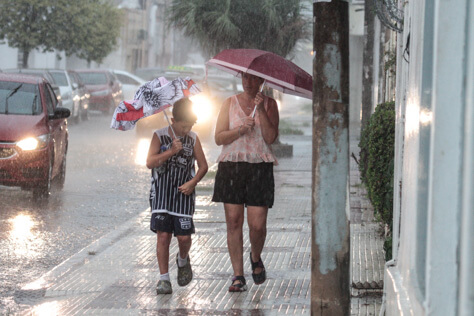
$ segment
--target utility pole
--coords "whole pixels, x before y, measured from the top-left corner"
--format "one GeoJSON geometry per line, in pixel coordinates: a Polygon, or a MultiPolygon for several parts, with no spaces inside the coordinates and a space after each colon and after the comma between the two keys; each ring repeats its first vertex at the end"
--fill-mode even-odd
{"type": "Polygon", "coordinates": [[[350,269],[350,239],[348,197],[349,163],[349,41],[348,1],[339,0],[313,0],[314,30],[313,93],[313,145],[312,192],[312,243],[311,314],[333,316],[350,314],[350,269]]]}

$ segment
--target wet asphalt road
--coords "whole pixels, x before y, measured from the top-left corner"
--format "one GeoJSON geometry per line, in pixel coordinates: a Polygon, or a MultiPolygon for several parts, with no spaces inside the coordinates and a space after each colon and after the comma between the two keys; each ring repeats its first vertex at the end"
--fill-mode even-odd
{"type": "MultiPolygon", "coordinates": [[[[133,131],[122,132],[110,129],[110,116],[91,115],[90,120],[76,124],[69,124],[69,149],[67,159],[66,183],[62,191],[54,190],[47,201],[34,201],[30,192],[8,187],[0,186],[0,315],[15,311],[14,293],[24,285],[36,279],[89,244],[141,212],[148,207],[149,177],[150,172],[143,164],[150,140],[141,138],[133,131]]],[[[206,138],[201,140],[211,166],[219,150],[211,140],[206,138]]]]}

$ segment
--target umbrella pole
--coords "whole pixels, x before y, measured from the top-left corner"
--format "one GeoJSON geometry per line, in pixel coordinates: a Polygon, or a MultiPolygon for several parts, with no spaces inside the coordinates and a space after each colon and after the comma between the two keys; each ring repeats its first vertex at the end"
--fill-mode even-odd
{"type": "MultiPolygon", "coordinates": [[[[256,111],[257,105],[255,105],[254,109],[251,115],[252,118],[254,118],[256,111]]],[[[266,80],[265,79],[261,87],[260,92],[260,94],[263,90],[266,80]]]]}
{"type": "Polygon", "coordinates": [[[170,128],[171,128],[174,138],[178,138],[177,137],[175,133],[173,128],[172,127],[169,119],[166,112],[166,108],[164,111],[163,109],[163,112],[168,123],[170,128]]]}

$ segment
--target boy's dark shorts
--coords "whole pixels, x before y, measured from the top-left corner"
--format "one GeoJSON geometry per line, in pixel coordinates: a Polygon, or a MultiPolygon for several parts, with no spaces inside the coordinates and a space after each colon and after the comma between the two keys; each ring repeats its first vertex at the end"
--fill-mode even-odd
{"type": "Polygon", "coordinates": [[[192,217],[184,217],[171,215],[167,213],[152,213],[150,224],[150,228],[153,232],[157,233],[159,231],[161,232],[174,233],[174,236],[190,235],[195,233],[195,229],[192,217]]]}
{"type": "Polygon", "coordinates": [[[266,206],[272,208],[274,201],[274,186],[273,163],[258,163],[236,162],[219,162],[215,179],[214,190],[212,201],[234,204],[243,204],[246,206],[266,206]]]}

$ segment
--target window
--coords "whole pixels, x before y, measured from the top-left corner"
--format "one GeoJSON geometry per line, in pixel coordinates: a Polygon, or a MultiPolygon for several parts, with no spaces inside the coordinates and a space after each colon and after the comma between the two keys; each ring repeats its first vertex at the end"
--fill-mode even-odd
{"type": "Polygon", "coordinates": [[[64,72],[51,72],[51,74],[54,79],[55,83],[59,86],[69,86],[67,78],[64,72]]]}
{"type": "Polygon", "coordinates": [[[108,80],[106,74],[102,73],[88,72],[81,72],[79,75],[85,84],[96,85],[104,85],[108,83],[108,80]]]}
{"type": "Polygon", "coordinates": [[[38,85],[18,82],[12,82],[2,81],[0,84],[0,114],[27,115],[37,115],[43,112],[42,111],[41,102],[40,102],[38,85]]]}
{"type": "Polygon", "coordinates": [[[123,74],[116,74],[116,75],[118,79],[122,84],[139,85],[140,85],[140,83],[134,79],[130,77],[123,74]]]}
{"type": "Polygon", "coordinates": [[[56,108],[57,102],[53,91],[50,85],[46,83],[45,88],[46,101],[47,111],[48,115],[53,115],[54,113],[54,109],[56,108]]]}

